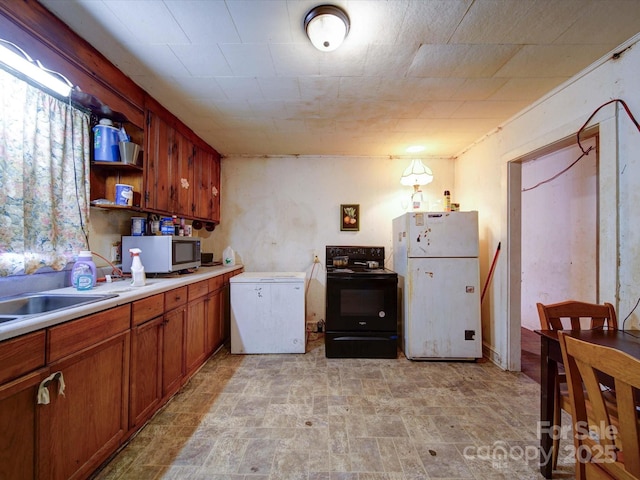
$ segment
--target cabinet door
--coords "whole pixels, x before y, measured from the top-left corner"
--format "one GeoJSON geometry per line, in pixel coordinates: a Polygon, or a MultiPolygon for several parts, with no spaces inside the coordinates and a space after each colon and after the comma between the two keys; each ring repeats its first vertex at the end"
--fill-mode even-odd
{"type": "Polygon", "coordinates": [[[148,209],[166,212],[170,212],[170,194],[171,158],[174,135],[174,129],[159,116],[148,110],[147,115],[146,175],[145,188],[145,198],[144,205],[148,209]]]}
{"type": "Polygon", "coordinates": [[[193,216],[210,222],[212,211],[213,202],[210,188],[211,182],[211,172],[209,166],[209,157],[207,152],[201,148],[196,148],[195,152],[194,161],[195,182],[194,201],[192,208],[193,216]]]}
{"type": "Polygon", "coordinates": [[[185,331],[185,347],[186,369],[186,375],[190,375],[203,363],[207,356],[206,339],[206,297],[200,297],[188,304],[185,331]]]}
{"type": "Polygon", "coordinates": [[[0,479],[23,480],[33,480],[37,478],[37,463],[36,438],[37,430],[36,426],[38,409],[46,408],[46,406],[36,404],[37,392],[39,384],[46,376],[48,372],[46,369],[41,369],[0,386],[0,479]]]}
{"type": "Polygon", "coordinates": [[[206,329],[206,349],[208,355],[212,354],[222,343],[223,339],[223,326],[222,309],[223,289],[221,288],[210,294],[207,300],[207,309],[206,314],[207,318],[206,329]]]}
{"type": "Polygon", "coordinates": [[[221,177],[221,162],[220,155],[215,151],[209,153],[210,159],[210,164],[209,168],[210,174],[210,184],[208,188],[208,193],[211,200],[211,210],[210,219],[215,222],[220,223],[220,199],[221,177]]]}
{"type": "Polygon", "coordinates": [[[129,422],[129,428],[140,427],[153,413],[158,407],[162,398],[162,336],[164,317],[160,316],[138,326],[134,327],[132,331],[131,348],[130,389],[129,422]]]}
{"type": "Polygon", "coordinates": [[[145,197],[144,205],[150,210],[190,218],[200,218],[207,221],[220,222],[220,156],[215,150],[199,147],[187,136],[177,129],[175,123],[148,109],[147,114],[145,197]]]}
{"type": "Polygon", "coordinates": [[[58,388],[50,388],[51,404],[42,407],[40,415],[40,478],[55,480],[64,480],[76,478],[85,478],[112,454],[118,447],[128,428],[128,400],[130,335],[127,331],[91,347],[84,349],[51,364],[49,370],[62,372],[66,386],[65,395],[58,395],[58,388]]]}
{"type": "Polygon", "coordinates": [[[196,148],[196,154],[194,160],[194,166],[196,187],[195,196],[195,202],[192,209],[194,217],[209,221],[220,222],[220,200],[219,196],[220,182],[220,161],[215,152],[200,148],[196,148]]]}
{"type": "Polygon", "coordinates": [[[170,210],[176,215],[180,217],[188,217],[192,215],[191,208],[193,201],[194,183],[193,160],[193,145],[184,135],[175,130],[171,147],[171,164],[170,191],[171,201],[170,210]]]}
{"type": "Polygon", "coordinates": [[[162,373],[163,397],[169,396],[176,392],[180,386],[185,371],[184,366],[183,344],[184,334],[184,324],[185,312],[184,308],[179,308],[166,313],[164,317],[163,342],[162,373]]]}

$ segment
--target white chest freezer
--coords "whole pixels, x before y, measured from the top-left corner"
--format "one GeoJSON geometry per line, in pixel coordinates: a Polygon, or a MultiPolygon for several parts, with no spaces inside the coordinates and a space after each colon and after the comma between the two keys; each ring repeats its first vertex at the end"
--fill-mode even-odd
{"type": "Polygon", "coordinates": [[[305,272],[245,272],[230,279],[231,335],[231,354],[304,353],[306,346],[305,311],[305,272]]]}

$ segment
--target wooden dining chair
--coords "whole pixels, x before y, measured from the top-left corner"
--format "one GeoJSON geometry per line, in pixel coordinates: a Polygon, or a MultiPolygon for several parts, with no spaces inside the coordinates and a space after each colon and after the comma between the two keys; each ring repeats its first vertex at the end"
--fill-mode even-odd
{"type": "MultiPolygon", "coordinates": [[[[588,329],[606,328],[611,329],[617,329],[617,319],[614,307],[611,303],[598,304],[570,300],[546,305],[540,303],[536,303],[542,330],[582,330],[584,323],[588,329]]],[[[573,414],[566,384],[566,375],[561,371],[557,371],[554,395],[554,406],[553,421],[556,426],[561,427],[561,409],[573,414]]],[[[559,435],[554,435],[552,451],[552,466],[554,470],[557,466],[559,445],[559,435]]]]}
{"type": "Polygon", "coordinates": [[[640,430],[635,392],[640,388],[640,360],[613,348],[594,344],[571,337],[569,332],[559,332],[559,338],[568,384],[570,399],[572,404],[574,426],[573,430],[576,453],[576,478],[580,480],[601,479],[615,479],[640,480],[640,430]],[[614,381],[616,395],[614,405],[605,396],[599,381],[600,372],[612,377],[614,381]],[[596,425],[589,435],[588,425],[596,425]]]}

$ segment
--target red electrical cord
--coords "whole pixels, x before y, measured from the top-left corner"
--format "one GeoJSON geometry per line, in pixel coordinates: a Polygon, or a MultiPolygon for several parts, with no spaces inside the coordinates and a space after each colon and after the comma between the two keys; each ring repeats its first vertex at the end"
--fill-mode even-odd
{"type": "Polygon", "coordinates": [[[577,143],[583,154],[568,166],[556,174],[549,178],[542,181],[531,187],[523,188],[522,193],[536,188],[557,178],[573,167],[576,163],[589,154],[595,147],[591,146],[585,150],[581,143],[580,136],[590,122],[600,109],[612,103],[616,103],[617,102],[621,104],[625,110],[627,114],[640,133],[640,125],[633,115],[631,111],[624,100],[620,99],[613,99],[599,106],[589,117],[576,134],[577,143]]]}
{"type": "Polygon", "coordinates": [[[591,115],[583,125],[578,131],[576,135],[578,144],[583,154],[587,155],[592,147],[586,150],[582,147],[580,140],[580,135],[584,130],[588,124],[600,109],[612,103],[618,102],[622,105],[631,120],[640,132],[640,125],[635,118],[624,100],[620,99],[613,99],[599,106],[591,115]]]}
{"type": "MultiPolygon", "coordinates": [[[[95,252],[90,252],[94,255],[95,255],[103,260],[109,264],[112,268],[112,275],[125,278],[125,275],[120,268],[116,267],[112,262],[106,259],[106,258],[95,252]]],[[[105,277],[101,277],[96,280],[99,281],[105,281],[105,277]]]]}

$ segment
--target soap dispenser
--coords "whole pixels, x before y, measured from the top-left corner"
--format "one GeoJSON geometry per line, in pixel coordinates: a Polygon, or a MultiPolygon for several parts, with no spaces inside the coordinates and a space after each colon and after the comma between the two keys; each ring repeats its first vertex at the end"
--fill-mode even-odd
{"type": "Polygon", "coordinates": [[[72,286],[79,290],[87,290],[96,286],[97,276],[96,266],[92,259],[92,251],[81,251],[78,256],[76,261],[71,270],[71,282],[72,286]]]}
{"type": "Polygon", "coordinates": [[[131,285],[135,287],[138,286],[144,286],[146,283],[146,278],[144,270],[144,267],[141,262],[140,257],[141,250],[137,248],[132,248],[128,250],[131,253],[132,259],[131,271],[132,281],[131,285]]]}

